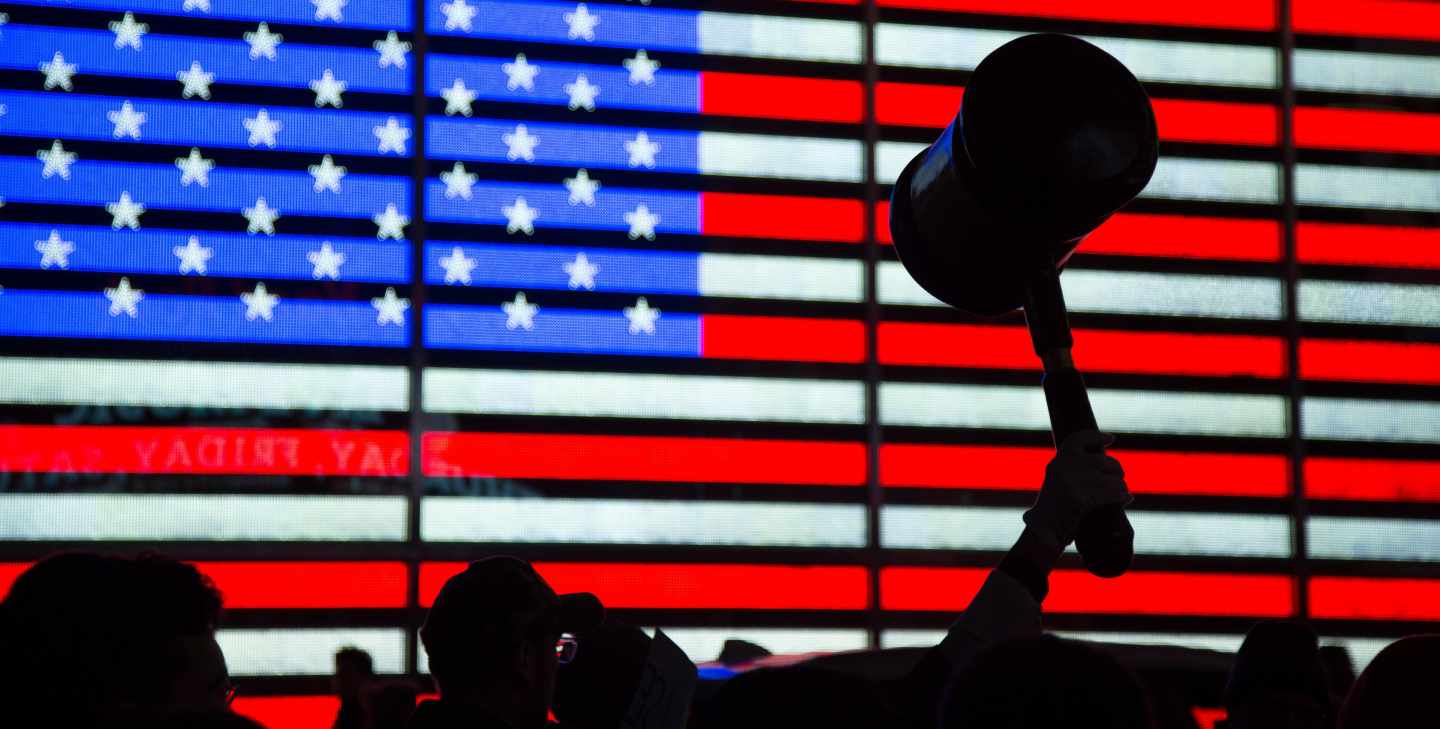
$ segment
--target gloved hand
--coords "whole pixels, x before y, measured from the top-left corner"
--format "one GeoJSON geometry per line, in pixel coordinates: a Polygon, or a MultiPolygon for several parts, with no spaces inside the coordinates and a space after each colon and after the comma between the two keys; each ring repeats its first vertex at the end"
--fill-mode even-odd
{"type": "Polygon", "coordinates": [[[1124,471],[1119,461],[1105,453],[1104,449],[1115,441],[1112,435],[1093,430],[1074,433],[1065,439],[1056,455],[1047,466],[1044,482],[1033,506],[1023,516],[1028,529],[1047,539],[1051,538],[1062,549],[1073,541],[1084,516],[1098,506],[1111,504],[1125,506],[1133,501],[1124,481],[1124,471]]]}

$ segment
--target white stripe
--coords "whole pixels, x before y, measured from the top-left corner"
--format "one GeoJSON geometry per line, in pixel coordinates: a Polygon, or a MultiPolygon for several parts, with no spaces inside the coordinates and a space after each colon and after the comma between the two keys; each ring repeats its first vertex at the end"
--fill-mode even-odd
{"type": "MultiPolygon", "coordinates": [[[[661,626],[660,629],[696,663],[708,662],[717,660],[727,639],[745,640],[765,648],[775,655],[790,655],[820,652],[836,652],[868,649],[868,637],[866,631],[858,629],[756,628],[698,628],[661,626]]],[[[646,629],[647,633],[653,634],[653,629],[646,629]]]]}
{"type": "Polygon", "coordinates": [[[880,648],[907,648],[922,647],[926,648],[934,646],[941,642],[946,636],[946,631],[940,630],[918,629],[892,629],[882,631],[880,637],[880,648]]]}
{"type": "Polygon", "coordinates": [[[851,182],[863,181],[863,141],[850,140],[701,131],[698,136],[697,149],[699,170],[705,174],[851,182]]]}
{"type": "Polygon", "coordinates": [[[206,541],[404,541],[406,530],[406,498],[399,496],[169,495],[101,494],[0,494],[0,539],[15,541],[35,540],[206,541]]]}
{"type": "Polygon", "coordinates": [[[1440,402],[1372,400],[1308,397],[1303,400],[1302,415],[1302,432],[1305,438],[1383,442],[1440,443],[1440,402]]]}
{"type": "Polygon", "coordinates": [[[12,404],[57,405],[101,405],[151,407],[207,407],[226,408],[405,411],[408,407],[406,370],[401,367],[354,366],[131,360],[0,357],[0,402],[12,404]]]}
{"type": "Polygon", "coordinates": [[[947,306],[926,292],[909,274],[901,263],[893,261],[883,261],[877,264],[877,295],[881,304],[894,305],[947,306]]]}
{"type": "Polygon", "coordinates": [[[1440,327],[1440,286],[1409,284],[1352,282],[1302,279],[1299,283],[1298,300],[1298,313],[1301,320],[1367,324],[1384,324],[1440,327]]]}
{"type": "Polygon", "coordinates": [[[1296,87],[1303,90],[1335,91],[1391,95],[1440,96],[1440,58],[1379,53],[1370,53],[1309,49],[1296,49],[1294,59],[1294,75],[1296,87]]]}
{"type": "Polygon", "coordinates": [[[1440,561],[1440,521],[1429,519],[1396,519],[1353,517],[1313,516],[1307,520],[1307,543],[1309,555],[1314,558],[1345,560],[1378,560],[1428,562],[1440,561]]]}
{"type": "MultiPolygon", "coordinates": [[[[1107,390],[1091,388],[1088,392],[1101,425],[1106,430],[1138,433],[1284,437],[1288,426],[1284,396],[1205,393],[1107,390]]],[[[880,386],[880,417],[883,424],[931,427],[1050,429],[1043,391],[1038,387],[933,384],[885,382],[880,386]]]]}
{"type": "Polygon", "coordinates": [[[486,414],[654,418],[835,423],[864,423],[864,386],[860,382],[717,376],[490,370],[427,368],[424,373],[424,405],[428,411],[486,414]]]}
{"type": "Polygon", "coordinates": [[[1132,632],[1090,631],[1048,631],[1059,637],[1101,643],[1110,643],[1136,645],[1177,646],[1230,653],[1237,652],[1243,641],[1244,635],[1222,634],[1150,633],[1132,632]]]}
{"type": "Polygon", "coordinates": [[[1347,637],[1327,638],[1321,639],[1322,645],[1340,645],[1345,647],[1350,656],[1357,674],[1366,668],[1380,651],[1399,638],[1365,638],[1347,637]]]}
{"type": "Polygon", "coordinates": [[[812,61],[856,63],[861,62],[861,29],[857,23],[846,21],[763,16],[701,11],[699,15],[697,31],[701,53],[812,61]]]}
{"type": "MultiPolygon", "coordinates": [[[[1127,514],[1135,530],[1136,553],[1162,555],[1248,557],[1289,557],[1291,553],[1291,531],[1288,517],[1281,515],[1212,513],[1180,513],[1129,510],[1127,514]]],[[[1021,523],[1022,508],[1011,508],[892,505],[884,508],[881,524],[883,546],[887,548],[1005,551],[1013,545],[1021,523]]]]}
{"type": "Polygon", "coordinates": [[[1299,164],[1296,171],[1296,200],[1301,204],[1440,212],[1440,172],[1423,170],[1361,167],[1339,165],[1299,164]]]}
{"type": "Polygon", "coordinates": [[[223,629],[217,632],[217,639],[223,651],[227,668],[231,676],[329,676],[335,672],[334,655],[340,649],[348,646],[359,648],[369,653],[376,673],[391,675],[405,673],[405,634],[402,629],[380,628],[351,628],[329,629],[304,628],[300,629],[223,629]]]}
{"type": "MultiPolygon", "coordinates": [[[[1143,81],[1264,87],[1275,87],[1278,80],[1278,53],[1264,47],[1090,36],[1080,36],[1112,55],[1143,81]]],[[[876,31],[876,53],[879,64],[964,70],[972,70],[993,50],[1024,33],[1013,31],[937,27],[880,23],[876,31]]]]}
{"type": "Polygon", "coordinates": [[[930,144],[889,141],[881,141],[876,146],[875,176],[878,182],[882,184],[893,184],[913,158],[927,148],[930,144]]]}
{"type": "Polygon", "coordinates": [[[1154,198],[1272,204],[1279,203],[1279,166],[1269,162],[1161,157],[1149,183],[1139,197],[1154,198]]]}
{"type": "Polygon", "coordinates": [[[500,497],[429,497],[421,502],[421,534],[424,541],[451,542],[587,543],[602,544],[689,544],[727,546],[864,547],[866,540],[865,506],[861,504],[778,503],[719,501],[681,501],[500,497]]]}
{"type": "Polygon", "coordinates": [[[701,253],[698,262],[698,287],[701,295],[707,296],[849,302],[862,302],[864,297],[864,263],[858,260],[713,253],[701,253]]]}

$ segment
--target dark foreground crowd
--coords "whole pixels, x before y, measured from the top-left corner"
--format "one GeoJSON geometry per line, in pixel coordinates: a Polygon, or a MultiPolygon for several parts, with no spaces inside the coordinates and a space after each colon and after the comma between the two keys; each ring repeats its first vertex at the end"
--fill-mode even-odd
{"type": "MultiPolygon", "coordinates": [[[[602,603],[591,593],[557,595],[528,562],[508,557],[482,558],[444,583],[419,634],[440,698],[416,702],[416,687],[373,678],[367,654],[347,649],[337,655],[336,689],[342,700],[336,729],[651,729],[825,728],[864,729],[1164,729],[1196,725],[1112,656],[1084,643],[1042,634],[1041,611],[1053,567],[1091,509],[1130,503],[1120,464],[1104,452],[1109,437],[1092,431],[1069,438],[1047,468],[1042,487],[1013,545],[944,638],[899,678],[878,679],[837,659],[753,670],[730,679],[699,709],[692,710],[696,669],[660,632],[653,637],[605,617],[602,603]]],[[[189,565],[150,554],[133,559],[69,552],[42,560],[18,577],[0,607],[0,727],[253,729],[259,724],[228,711],[235,694],[216,635],[223,599],[209,579],[189,565]]],[[[1433,695],[1440,689],[1440,635],[1407,637],[1384,649],[1346,691],[1337,691],[1311,628],[1296,622],[1258,624],[1246,637],[1225,687],[1226,729],[1381,729],[1440,726],[1433,695]]]]}

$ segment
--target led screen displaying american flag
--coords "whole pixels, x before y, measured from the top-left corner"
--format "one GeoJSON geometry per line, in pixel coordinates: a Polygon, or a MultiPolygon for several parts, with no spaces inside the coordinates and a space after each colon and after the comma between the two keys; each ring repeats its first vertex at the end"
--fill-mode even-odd
{"type": "Polygon", "coordinates": [[[745,637],[781,653],[934,642],[1014,537],[1051,452],[1038,366],[1019,317],[985,321],[942,307],[909,279],[889,247],[886,200],[898,171],[951,120],[969,75],[987,52],[1028,31],[1072,32],[1117,56],[1148,88],[1160,126],[1161,161],[1147,190],[1084,243],[1062,278],[1096,412],[1135,491],[1136,569],[1114,582],[1091,578],[1070,559],[1052,579],[1048,625],[1067,635],[1233,649],[1255,618],[1303,615],[1365,662],[1388,638],[1440,625],[1440,5],[1403,0],[1173,3],[934,0],[795,2],[562,2],[558,0],[19,0],[0,14],[0,583],[57,548],[159,549],[200,564],[225,593],[229,616],[220,637],[247,711],[279,727],[328,723],[325,675],[339,645],[366,647],[383,674],[424,671],[414,634],[437,587],[466,560],[499,551],[530,557],[558,590],[592,590],[628,621],[663,627],[698,660],[714,658],[724,637],[745,637]]]}

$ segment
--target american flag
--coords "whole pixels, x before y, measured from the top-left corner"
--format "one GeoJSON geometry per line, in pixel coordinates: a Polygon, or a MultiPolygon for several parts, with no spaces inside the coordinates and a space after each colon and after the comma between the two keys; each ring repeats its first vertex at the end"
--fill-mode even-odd
{"type": "Polygon", "coordinates": [[[1440,7],[1411,2],[1292,0],[1288,18],[1270,1],[832,0],[825,2],[562,2],[558,0],[19,0],[0,13],[0,587],[32,560],[61,547],[155,548],[199,563],[225,593],[230,616],[219,638],[242,689],[238,707],[275,727],[324,725],[335,705],[323,696],[335,648],[361,645],[387,675],[424,672],[414,632],[438,586],[466,560],[501,551],[531,558],[558,590],[591,589],[628,621],[663,628],[699,661],[735,635],[784,653],[932,643],[1014,537],[1051,451],[1037,364],[1020,319],[980,320],[940,306],[909,279],[887,244],[889,184],[951,118],[976,63],[1005,41],[1037,30],[1078,34],[1119,58],[1148,88],[1160,123],[1161,160],[1149,188],[1087,241],[1062,277],[1095,407],[1135,490],[1136,569],[1104,583],[1068,561],[1052,580],[1048,625],[1070,636],[1233,649],[1255,618],[1304,615],[1363,662],[1390,638],[1440,624],[1440,7]]]}

